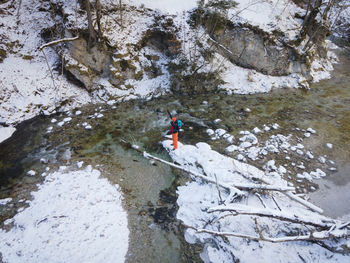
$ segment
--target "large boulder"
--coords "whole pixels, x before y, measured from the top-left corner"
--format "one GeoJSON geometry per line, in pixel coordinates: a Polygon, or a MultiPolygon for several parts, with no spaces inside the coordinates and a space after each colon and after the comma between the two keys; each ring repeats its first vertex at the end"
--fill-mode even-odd
{"type": "Polygon", "coordinates": [[[285,44],[277,39],[277,36],[265,33],[263,31],[248,25],[238,25],[228,24],[224,31],[213,33],[211,37],[221,45],[217,45],[218,51],[232,62],[240,66],[247,68],[254,69],[265,74],[277,76],[287,75],[293,73],[300,73],[307,76],[307,68],[305,59],[301,56],[298,55],[295,49],[285,44]]]}

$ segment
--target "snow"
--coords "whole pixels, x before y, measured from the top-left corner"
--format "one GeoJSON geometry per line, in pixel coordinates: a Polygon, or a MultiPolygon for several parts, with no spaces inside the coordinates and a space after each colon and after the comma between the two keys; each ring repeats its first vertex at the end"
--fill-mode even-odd
{"type": "Polygon", "coordinates": [[[37,173],[33,170],[31,170],[27,172],[27,175],[30,176],[35,176],[36,174],[37,173]]]}
{"type": "Polygon", "coordinates": [[[214,130],[210,129],[207,129],[206,131],[209,136],[210,136],[215,134],[214,130]]]}
{"type": "Polygon", "coordinates": [[[226,130],[219,128],[221,129],[216,129],[215,132],[215,134],[218,134],[216,135],[220,137],[223,136],[225,133],[226,135],[226,130]]]}
{"type": "Polygon", "coordinates": [[[228,16],[233,18],[231,20],[236,20],[243,23],[248,22],[253,25],[258,27],[263,30],[267,32],[273,32],[274,30],[278,30],[284,32],[287,38],[292,39],[296,38],[301,27],[302,20],[294,18],[296,13],[304,14],[306,11],[298,7],[291,1],[287,0],[271,0],[267,1],[245,0],[235,0],[238,5],[237,9],[230,10],[228,16]]]}
{"type": "Polygon", "coordinates": [[[307,132],[312,133],[310,134],[314,134],[317,132],[315,130],[310,127],[308,129],[307,127],[307,132]]]}
{"type": "MultiPolygon", "coordinates": [[[[53,25],[52,21],[47,13],[37,11],[38,7],[36,1],[30,0],[22,1],[18,22],[11,12],[4,12],[1,18],[2,26],[0,29],[0,33],[4,38],[4,44],[10,48],[11,43],[17,43],[11,50],[7,50],[7,56],[0,65],[0,88],[1,92],[0,117],[0,122],[5,122],[9,124],[15,124],[19,122],[33,117],[42,112],[46,114],[54,113],[56,109],[56,104],[70,97],[72,102],[66,107],[71,107],[81,105],[90,102],[91,100],[87,92],[69,83],[64,77],[53,72],[54,84],[47,64],[44,55],[37,48],[43,43],[40,34],[42,29],[53,25]]],[[[51,69],[58,58],[50,49],[44,51],[51,69]]]]}
{"type": "Polygon", "coordinates": [[[318,161],[322,164],[326,163],[326,158],[322,156],[321,155],[318,159],[318,161]]]}
{"type": "MultiPolygon", "coordinates": [[[[276,216],[287,216],[323,224],[327,222],[337,222],[311,211],[281,194],[274,191],[273,195],[282,211],[279,210],[271,199],[272,192],[266,195],[260,194],[260,201],[254,193],[240,199],[234,199],[233,202],[227,201],[231,199],[229,192],[219,190],[217,185],[204,182],[199,179],[193,178],[193,180],[177,188],[179,210],[176,217],[186,225],[201,229],[206,229],[214,232],[229,233],[236,233],[248,236],[259,236],[256,232],[256,225],[252,217],[245,215],[230,216],[230,212],[212,212],[216,206],[222,206],[226,209],[231,206],[252,213],[264,212],[276,216]],[[267,207],[262,207],[262,201],[267,207]],[[225,206],[220,204],[224,202],[225,206]]],[[[200,242],[205,246],[200,258],[206,262],[234,262],[238,260],[242,262],[267,262],[276,263],[289,262],[304,262],[349,262],[349,256],[331,252],[323,247],[311,242],[301,242],[297,241],[277,243],[249,241],[248,239],[229,236],[224,238],[206,233],[201,233],[191,229],[185,229],[185,239],[190,243],[200,242]]],[[[275,173],[266,173],[255,167],[223,155],[211,149],[209,145],[201,142],[194,145],[186,145],[179,143],[179,148],[173,152],[170,140],[163,141],[163,145],[168,151],[173,161],[194,172],[203,174],[221,183],[231,184],[240,183],[247,183],[250,178],[260,178],[276,186],[285,186],[290,185],[275,173]]],[[[285,233],[298,232],[298,228],[295,224],[264,217],[259,217],[258,222],[265,236],[271,236],[285,237],[285,233]]],[[[282,174],[287,170],[281,167],[277,168],[273,159],[267,163],[267,170],[279,170],[282,174]]],[[[312,180],[313,174],[324,175],[320,169],[311,174],[305,172],[297,177],[312,180]]],[[[317,232],[315,236],[325,237],[323,232],[317,232]]],[[[346,244],[347,240],[342,240],[342,244],[346,244]]]]}
{"type": "Polygon", "coordinates": [[[253,129],[253,133],[258,134],[262,132],[258,127],[256,127],[253,129]]]}
{"type": "Polygon", "coordinates": [[[308,152],[307,150],[306,155],[309,159],[313,159],[314,157],[314,156],[309,150],[308,152]]]}
{"type": "Polygon", "coordinates": [[[10,126],[8,127],[0,127],[0,143],[11,137],[12,135],[16,130],[16,128],[10,126]]]}
{"type": "Polygon", "coordinates": [[[221,76],[225,84],[220,85],[219,88],[225,90],[230,94],[232,93],[239,94],[244,94],[265,93],[269,92],[274,89],[279,88],[295,88],[300,87],[301,82],[305,81],[305,78],[297,74],[292,74],[288,76],[278,77],[273,76],[265,75],[254,70],[242,68],[233,64],[224,58],[220,55],[216,53],[215,56],[215,60],[212,64],[222,67],[223,73],[222,71],[221,76]]]}
{"type": "Polygon", "coordinates": [[[67,167],[61,171],[53,172],[46,177],[44,182],[37,191],[32,193],[33,200],[28,202],[29,206],[12,218],[14,227],[8,231],[0,230],[0,250],[3,262],[123,262],[128,248],[128,241],[129,231],[127,227],[127,215],[122,206],[122,196],[118,185],[112,185],[106,179],[102,179],[99,171],[89,166],[87,168],[74,171],[67,167]]]}
{"type": "Polygon", "coordinates": [[[0,199],[0,205],[5,205],[13,200],[11,199],[13,198],[3,198],[5,199],[0,199]]]}
{"type": "Polygon", "coordinates": [[[184,11],[187,11],[196,7],[197,7],[197,4],[198,0],[188,0],[184,1],[174,0],[130,0],[133,4],[138,5],[144,5],[145,7],[158,10],[164,13],[173,14],[177,14],[184,11]]]}
{"type": "Polygon", "coordinates": [[[74,97],[74,105],[80,105],[90,101],[88,94],[80,89],[70,84],[61,77],[57,76],[56,83],[61,88],[57,89],[52,85],[52,80],[48,76],[49,72],[44,60],[40,61],[28,61],[11,54],[0,65],[0,84],[6,97],[2,102],[0,106],[1,115],[0,122],[13,123],[31,118],[37,115],[46,107],[45,113],[53,113],[55,109],[55,104],[60,100],[70,97],[74,97]]]}
{"type": "Polygon", "coordinates": [[[333,144],[329,143],[327,143],[326,146],[328,149],[332,149],[333,148],[333,144]]]}

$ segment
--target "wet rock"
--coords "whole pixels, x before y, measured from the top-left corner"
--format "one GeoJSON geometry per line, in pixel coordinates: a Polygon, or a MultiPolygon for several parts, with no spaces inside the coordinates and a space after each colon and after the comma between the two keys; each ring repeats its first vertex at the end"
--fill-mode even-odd
{"type": "Polygon", "coordinates": [[[164,223],[168,218],[168,209],[165,207],[161,207],[156,209],[154,214],[153,217],[155,222],[158,223],[164,223]]]}

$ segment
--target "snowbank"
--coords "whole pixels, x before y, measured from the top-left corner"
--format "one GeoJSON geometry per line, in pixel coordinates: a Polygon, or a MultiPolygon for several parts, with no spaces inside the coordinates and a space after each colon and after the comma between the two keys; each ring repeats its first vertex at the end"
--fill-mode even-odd
{"type": "MultiPolygon", "coordinates": [[[[299,219],[303,218],[315,222],[337,222],[309,210],[278,192],[272,192],[275,200],[271,199],[272,191],[268,194],[247,192],[245,196],[236,199],[214,184],[209,184],[199,179],[192,178],[195,180],[177,188],[179,209],[176,217],[182,221],[185,225],[218,233],[237,233],[243,236],[258,237],[257,223],[265,236],[281,238],[286,237],[286,233],[299,235],[297,229],[303,234],[309,230],[292,223],[286,223],[270,217],[259,217],[255,223],[254,216],[227,213],[207,212],[218,206],[234,206],[239,209],[245,209],[249,212],[264,210],[276,215],[281,213],[288,217],[292,214],[298,215],[299,219]]],[[[275,243],[251,240],[246,238],[240,238],[227,235],[225,238],[204,232],[200,233],[189,227],[184,234],[188,243],[200,242],[206,245],[201,257],[206,262],[255,262],[349,262],[349,256],[333,253],[319,245],[310,242],[298,241],[275,243]]],[[[169,152],[171,158],[182,166],[198,173],[204,174],[220,183],[230,184],[247,183],[249,177],[262,178],[269,181],[276,186],[284,186],[288,183],[277,175],[269,175],[253,166],[239,162],[212,150],[207,143],[199,143],[195,145],[184,145],[180,143],[178,150],[172,150],[171,141],[164,141],[163,145],[169,152]]],[[[327,243],[332,247],[333,243],[327,243]]]]}
{"type": "Polygon", "coordinates": [[[229,11],[229,17],[232,17],[233,21],[251,24],[258,27],[266,32],[272,33],[274,30],[278,30],[282,32],[286,35],[287,39],[295,39],[298,34],[302,24],[302,20],[295,18],[295,13],[304,14],[305,11],[294,4],[293,1],[287,0],[273,0],[267,1],[245,0],[234,0],[238,4],[237,8],[233,9],[229,11]]]}
{"type": "Polygon", "coordinates": [[[122,197],[119,187],[111,184],[105,179],[100,178],[100,172],[89,166],[83,170],[69,171],[63,166],[59,171],[49,174],[42,185],[40,185],[38,191],[32,193],[33,201],[28,201],[29,207],[20,212],[9,222],[13,222],[13,228],[7,232],[0,230],[0,250],[3,262],[123,262],[127,252],[129,231],[127,227],[127,215],[122,206],[122,197]]]}
{"type": "Polygon", "coordinates": [[[174,0],[130,0],[130,2],[136,5],[143,5],[146,7],[153,9],[159,10],[164,13],[173,14],[177,14],[183,11],[187,11],[196,7],[197,5],[198,0],[188,0],[184,1],[174,0]]]}
{"type": "Polygon", "coordinates": [[[16,20],[17,8],[13,9],[6,6],[10,4],[9,1],[1,7],[7,10],[1,16],[2,25],[0,32],[4,40],[0,47],[6,50],[6,56],[0,64],[0,89],[1,93],[0,98],[1,102],[0,107],[0,122],[4,122],[10,124],[16,124],[24,120],[29,119],[37,115],[41,112],[49,114],[54,112],[63,100],[67,102],[67,107],[73,108],[92,101],[89,94],[84,90],[68,82],[64,76],[60,75],[55,70],[51,76],[50,70],[56,67],[59,60],[58,56],[49,48],[44,50],[47,59],[47,63],[43,53],[38,49],[43,43],[41,36],[42,30],[54,24],[49,15],[46,11],[38,11],[39,7],[37,1],[30,0],[26,0],[21,2],[18,19],[16,20]]]}
{"type": "Polygon", "coordinates": [[[16,130],[16,128],[12,127],[0,127],[0,143],[4,141],[10,137],[12,136],[12,135],[16,130]]]}
{"type": "Polygon", "coordinates": [[[221,65],[222,69],[221,75],[222,79],[225,83],[220,85],[219,89],[226,90],[230,95],[231,93],[238,94],[244,94],[265,93],[269,92],[274,89],[283,88],[297,88],[301,86],[307,88],[309,87],[306,81],[306,79],[299,74],[292,74],[288,76],[279,77],[273,76],[265,75],[254,70],[246,69],[233,64],[226,60],[220,55],[216,53],[216,64],[221,65]]]}

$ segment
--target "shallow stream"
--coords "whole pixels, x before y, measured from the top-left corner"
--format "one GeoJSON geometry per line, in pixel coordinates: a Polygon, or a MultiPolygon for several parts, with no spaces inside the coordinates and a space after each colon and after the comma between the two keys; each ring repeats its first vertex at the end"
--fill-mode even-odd
{"type": "MultiPolygon", "coordinates": [[[[181,179],[181,175],[164,165],[151,163],[121,140],[136,144],[145,150],[164,159],[169,159],[168,155],[159,143],[163,139],[169,127],[167,108],[185,123],[184,131],[180,135],[179,139],[182,143],[191,144],[204,141],[212,145],[215,150],[223,153],[227,143],[220,140],[211,140],[205,130],[222,128],[235,136],[241,131],[278,123],[281,127],[277,132],[285,135],[292,134],[317,156],[326,155],[328,160],[333,160],[338,171],[329,171],[330,165],[302,159],[307,169],[322,168],[327,174],[326,178],[309,184],[300,182],[300,193],[310,193],[312,202],[324,208],[326,214],[335,217],[343,217],[350,214],[350,209],[347,203],[349,199],[350,185],[350,54],[339,53],[340,63],[335,66],[332,79],[313,84],[310,90],[277,90],[267,94],[228,96],[220,93],[191,96],[169,96],[148,101],[139,101],[125,102],[115,106],[105,105],[91,105],[80,108],[82,114],[74,115],[77,109],[71,112],[48,117],[38,117],[20,124],[12,137],[0,145],[0,199],[10,197],[14,199],[12,206],[0,207],[0,222],[12,217],[20,207],[25,206],[24,200],[30,198],[30,194],[43,179],[39,176],[30,177],[25,174],[32,169],[41,174],[49,166],[51,171],[56,169],[61,165],[73,164],[79,161],[96,166],[111,183],[116,183],[121,186],[125,199],[124,205],[128,215],[130,234],[127,262],[198,262],[200,248],[184,242],[182,226],[175,220],[176,210],[176,185],[183,183],[187,179],[181,179]],[[314,136],[302,139],[302,132],[294,128],[306,129],[311,126],[317,132],[314,136]],[[73,118],[61,127],[56,124],[68,116],[73,118]],[[84,121],[93,127],[90,131],[82,126],[84,121]],[[325,143],[332,143],[333,149],[326,148],[325,143]],[[53,127],[52,132],[47,133],[48,127],[53,127]],[[51,123],[53,118],[58,119],[57,123],[51,123]]],[[[270,158],[281,164],[287,164],[284,158],[275,154],[251,163],[260,168],[270,158]]],[[[295,177],[288,178],[295,183],[295,177]]],[[[292,161],[300,161],[296,156],[292,161]]]]}

